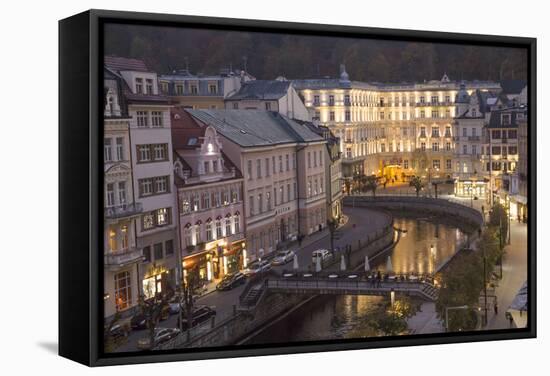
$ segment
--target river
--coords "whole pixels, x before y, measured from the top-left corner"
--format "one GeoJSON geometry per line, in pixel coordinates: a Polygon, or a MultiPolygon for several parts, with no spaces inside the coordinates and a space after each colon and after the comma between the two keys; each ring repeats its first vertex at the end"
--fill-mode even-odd
{"type": "MultiPolygon", "coordinates": [[[[366,338],[375,335],[370,322],[375,311],[381,305],[385,305],[387,297],[373,296],[357,296],[343,295],[341,296],[320,296],[313,299],[292,312],[246,342],[248,344],[258,344],[288,342],[296,342],[335,339],[366,338]]],[[[395,227],[404,230],[398,243],[391,251],[371,260],[371,268],[385,270],[388,255],[391,259],[393,270],[397,273],[409,272],[432,273],[456,252],[457,246],[465,240],[465,235],[461,230],[439,217],[421,218],[414,218],[396,217],[394,223],[395,227]]]]}

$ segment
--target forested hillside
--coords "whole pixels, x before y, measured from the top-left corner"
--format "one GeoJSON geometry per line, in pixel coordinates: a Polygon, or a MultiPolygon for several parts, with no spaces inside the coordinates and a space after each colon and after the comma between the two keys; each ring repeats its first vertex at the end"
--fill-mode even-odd
{"type": "Polygon", "coordinates": [[[144,59],[150,68],[160,73],[165,73],[188,66],[192,73],[216,74],[222,68],[242,69],[246,58],[247,70],[258,79],[272,79],[281,75],[290,78],[337,77],[339,64],[345,62],[351,80],[387,82],[420,81],[438,79],[446,72],[451,79],[484,80],[527,79],[527,56],[526,50],[503,48],[370,40],[292,35],[254,33],[121,25],[108,25],[106,29],[105,54],[144,59]]]}

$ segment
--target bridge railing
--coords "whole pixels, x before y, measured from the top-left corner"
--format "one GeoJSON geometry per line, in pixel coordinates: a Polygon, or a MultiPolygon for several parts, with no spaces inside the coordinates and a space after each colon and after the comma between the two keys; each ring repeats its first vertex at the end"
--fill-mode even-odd
{"type": "Polygon", "coordinates": [[[421,283],[434,285],[434,277],[430,274],[408,273],[400,273],[380,274],[380,277],[376,272],[371,273],[347,271],[325,271],[313,273],[306,271],[283,271],[279,277],[268,278],[268,287],[272,286],[270,281],[282,281],[280,285],[287,282],[291,284],[296,283],[305,282],[309,283],[326,282],[335,285],[346,283],[376,284],[380,283],[403,284],[421,283]]]}
{"type": "Polygon", "coordinates": [[[334,281],[319,279],[313,280],[267,280],[267,287],[272,290],[295,291],[301,291],[305,293],[313,293],[325,291],[348,293],[354,291],[358,293],[369,294],[373,294],[386,293],[390,291],[403,292],[414,292],[421,295],[427,295],[424,291],[424,287],[429,285],[425,282],[421,281],[411,281],[405,282],[393,280],[379,281],[358,280],[354,281],[348,280],[340,280],[334,281]]]}

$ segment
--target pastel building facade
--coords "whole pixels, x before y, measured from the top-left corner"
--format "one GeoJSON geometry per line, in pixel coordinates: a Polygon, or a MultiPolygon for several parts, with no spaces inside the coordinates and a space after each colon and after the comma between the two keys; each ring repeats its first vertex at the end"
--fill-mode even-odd
{"type": "Polygon", "coordinates": [[[184,278],[193,278],[200,281],[207,282],[217,279],[246,267],[246,250],[243,199],[243,178],[241,173],[223,152],[222,142],[215,128],[211,126],[202,126],[187,113],[181,109],[172,109],[172,133],[174,152],[174,166],[178,205],[178,226],[184,278]]]}
{"type": "Polygon", "coordinates": [[[464,85],[462,85],[456,99],[457,111],[457,115],[454,121],[455,161],[454,160],[455,167],[453,175],[455,179],[455,187],[454,191],[455,195],[463,197],[482,198],[486,198],[488,193],[488,181],[483,172],[481,157],[484,151],[484,138],[485,126],[490,116],[490,112],[489,103],[493,102],[497,97],[497,93],[477,90],[470,95],[466,90],[464,85]]]}
{"type": "Polygon", "coordinates": [[[104,171],[104,314],[106,318],[113,317],[117,312],[122,315],[131,314],[137,305],[141,287],[139,283],[139,265],[143,259],[142,249],[138,245],[136,239],[136,225],[141,215],[143,209],[141,204],[134,201],[133,194],[132,165],[131,161],[129,128],[131,120],[121,92],[122,84],[122,78],[105,69],[104,74],[104,126],[103,149],[104,171]]]}
{"type": "Polygon", "coordinates": [[[274,112],[254,110],[187,110],[198,123],[215,128],[220,137],[224,153],[243,175],[243,210],[245,214],[245,225],[247,262],[253,261],[283,246],[286,242],[299,239],[326,227],[327,213],[325,190],[325,155],[326,141],[303,125],[274,112]]]}
{"type": "Polygon", "coordinates": [[[172,71],[170,74],[164,74],[159,77],[160,90],[164,95],[169,96],[171,100],[179,106],[189,109],[224,109],[224,100],[238,91],[243,83],[254,79],[254,77],[243,71],[237,72],[228,69],[224,69],[217,75],[211,75],[193,74],[186,69],[172,71]]]}
{"type": "Polygon", "coordinates": [[[178,263],[179,253],[177,234],[176,201],[174,191],[173,160],[171,134],[170,102],[166,96],[161,95],[158,85],[158,77],[140,60],[106,56],[105,61],[105,68],[121,77],[123,84],[123,93],[129,117],[129,145],[132,174],[133,197],[135,202],[142,210],[136,221],[135,231],[137,247],[142,250],[143,261],[138,264],[139,295],[146,300],[169,289],[175,289],[180,280],[178,263]]]}
{"type": "Polygon", "coordinates": [[[252,80],[243,83],[238,91],[234,94],[225,99],[225,109],[231,109],[264,110],[278,112],[289,118],[307,121],[310,117],[309,113],[295,89],[291,81],[279,77],[277,80],[252,80]]]}

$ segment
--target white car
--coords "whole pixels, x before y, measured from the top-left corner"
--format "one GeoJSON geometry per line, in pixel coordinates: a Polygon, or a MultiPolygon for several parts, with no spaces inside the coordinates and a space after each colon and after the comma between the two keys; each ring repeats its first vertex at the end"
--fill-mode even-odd
{"type": "Polygon", "coordinates": [[[145,337],[138,340],[137,347],[138,349],[147,350],[151,349],[156,346],[173,338],[180,334],[180,330],[177,328],[155,328],[154,331],[153,341],[153,346],[151,346],[150,339],[149,337],[145,337]]]}
{"type": "Polygon", "coordinates": [[[324,262],[332,257],[332,255],[329,250],[324,249],[320,249],[315,251],[312,253],[312,261],[315,266],[318,258],[320,258],[322,263],[324,262]]]}
{"type": "Polygon", "coordinates": [[[295,252],[291,250],[285,250],[283,251],[278,251],[271,263],[273,266],[282,265],[283,265],[294,260],[295,252]]]}
{"type": "Polygon", "coordinates": [[[268,261],[264,260],[260,262],[255,262],[249,265],[243,272],[244,275],[248,277],[252,276],[260,272],[264,272],[270,270],[271,268],[271,263],[268,261]]]}

